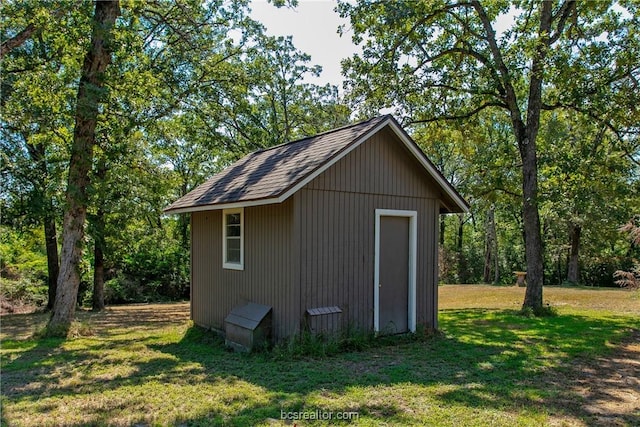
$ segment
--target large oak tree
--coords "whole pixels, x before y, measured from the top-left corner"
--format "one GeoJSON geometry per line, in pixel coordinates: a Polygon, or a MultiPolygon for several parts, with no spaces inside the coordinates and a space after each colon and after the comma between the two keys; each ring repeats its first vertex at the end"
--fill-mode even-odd
{"type": "Polygon", "coordinates": [[[610,3],[579,3],[573,0],[553,1],[492,2],[468,1],[404,1],[394,2],[361,0],[354,4],[344,3],[339,6],[340,15],[350,18],[355,42],[363,44],[363,52],[343,62],[353,103],[365,111],[392,108],[409,124],[446,120],[465,120],[487,109],[502,110],[507,115],[518,150],[521,164],[522,210],[528,283],[523,306],[538,312],[542,309],[543,261],[543,245],[539,208],[538,169],[538,135],[543,111],[560,108],[591,116],[595,120],[607,121],[612,128],[618,125],[606,111],[612,99],[637,97],[631,89],[638,77],[637,41],[633,35],[637,28],[636,15],[610,3]],[[511,21],[512,25],[498,31],[498,19],[511,21]]]}
{"type": "Polygon", "coordinates": [[[104,80],[105,72],[111,60],[111,53],[113,49],[113,31],[116,19],[120,13],[119,0],[96,2],[92,28],[91,42],[83,63],[78,89],[75,117],[75,123],[66,194],[66,205],[63,224],[61,260],[56,296],[51,317],[48,326],[49,333],[56,335],[66,335],[74,317],[78,290],[80,283],[80,274],[79,267],[83,249],[84,229],[87,211],[89,175],[92,166],[95,141],[95,133],[100,107],[106,98],[104,80]]]}

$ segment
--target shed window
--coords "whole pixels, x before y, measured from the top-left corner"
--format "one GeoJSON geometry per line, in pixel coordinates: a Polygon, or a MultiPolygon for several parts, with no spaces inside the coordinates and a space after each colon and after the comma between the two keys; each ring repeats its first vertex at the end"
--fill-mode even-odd
{"type": "Polygon", "coordinates": [[[243,208],[235,209],[223,210],[223,267],[228,269],[243,270],[244,260],[244,245],[243,241],[244,233],[243,229],[244,227],[243,208]]]}

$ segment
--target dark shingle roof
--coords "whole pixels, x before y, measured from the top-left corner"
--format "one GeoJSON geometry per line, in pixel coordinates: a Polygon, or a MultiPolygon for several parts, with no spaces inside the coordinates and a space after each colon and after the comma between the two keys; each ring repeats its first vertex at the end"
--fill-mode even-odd
{"type": "Polygon", "coordinates": [[[453,211],[462,212],[467,211],[468,207],[467,203],[446,180],[411,139],[391,116],[385,115],[362,122],[249,154],[236,162],[167,207],[164,212],[175,213],[214,209],[219,209],[223,207],[244,206],[282,202],[294,192],[367,138],[384,127],[389,125],[423,165],[428,173],[438,182],[455,206],[453,211]]]}
{"type": "Polygon", "coordinates": [[[164,212],[182,211],[186,208],[277,198],[355,141],[368,133],[390,116],[381,116],[370,120],[330,131],[278,146],[254,152],[245,156],[166,208],[164,212]]]}

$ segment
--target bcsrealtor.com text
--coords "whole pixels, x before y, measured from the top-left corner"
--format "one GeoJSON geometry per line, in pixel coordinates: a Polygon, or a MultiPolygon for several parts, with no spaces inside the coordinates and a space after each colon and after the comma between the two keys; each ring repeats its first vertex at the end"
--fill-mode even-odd
{"type": "Polygon", "coordinates": [[[320,410],[310,411],[291,411],[281,410],[280,419],[294,421],[303,420],[303,421],[310,420],[321,420],[325,421],[332,420],[342,420],[351,421],[359,419],[359,413],[354,411],[336,411],[338,412],[320,410]]]}

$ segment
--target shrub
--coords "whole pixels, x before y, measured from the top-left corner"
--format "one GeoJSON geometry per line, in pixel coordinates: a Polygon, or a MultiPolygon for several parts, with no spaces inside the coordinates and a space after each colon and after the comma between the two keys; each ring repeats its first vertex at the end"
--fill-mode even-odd
{"type": "Polygon", "coordinates": [[[6,279],[2,279],[1,293],[4,299],[21,305],[36,306],[38,307],[46,304],[48,296],[48,287],[41,281],[26,277],[23,277],[16,280],[6,279]]]}
{"type": "Polygon", "coordinates": [[[636,261],[635,266],[628,271],[618,270],[614,272],[613,277],[617,279],[615,283],[621,287],[625,287],[631,289],[640,289],[640,262],[636,261]]]}
{"type": "Polygon", "coordinates": [[[581,282],[586,285],[591,286],[614,287],[620,286],[615,283],[614,274],[617,270],[629,271],[633,266],[633,259],[628,257],[611,257],[607,258],[594,259],[584,263],[581,273],[581,282]]]}
{"type": "Polygon", "coordinates": [[[105,301],[106,304],[120,304],[138,302],[145,302],[142,290],[138,282],[121,274],[114,278],[105,282],[105,287],[104,291],[105,301]]]}
{"type": "MultiPolygon", "coordinates": [[[[640,289],[640,263],[638,260],[634,260],[634,264],[632,267],[625,270],[618,270],[613,273],[613,278],[619,279],[614,282],[619,286],[633,289],[640,289]]],[[[637,226],[636,219],[632,219],[626,224],[621,227],[620,231],[628,234],[628,237],[632,245],[636,247],[640,246],[640,225],[637,226]]]]}
{"type": "Polygon", "coordinates": [[[116,278],[118,281],[110,284],[112,296],[125,302],[142,302],[164,300],[175,300],[188,298],[189,280],[189,252],[178,245],[166,243],[160,243],[149,240],[141,243],[138,249],[125,258],[116,278]]]}
{"type": "Polygon", "coordinates": [[[40,280],[45,281],[47,276],[47,262],[44,244],[44,235],[42,231],[38,229],[27,230],[20,232],[5,226],[0,226],[0,276],[9,279],[17,279],[24,277],[35,280],[40,280]]]}

